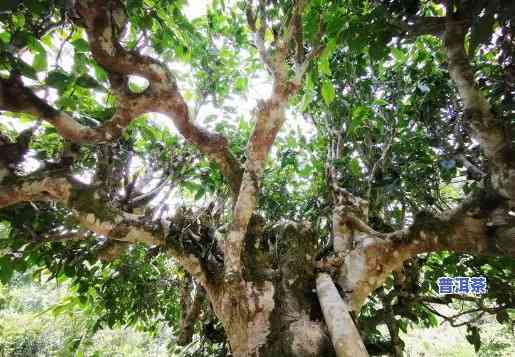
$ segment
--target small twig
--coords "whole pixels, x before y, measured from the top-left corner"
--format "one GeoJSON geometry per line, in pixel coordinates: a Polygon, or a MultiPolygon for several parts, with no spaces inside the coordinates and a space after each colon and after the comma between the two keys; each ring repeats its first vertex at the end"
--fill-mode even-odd
{"type": "Polygon", "coordinates": [[[73,35],[75,31],[75,28],[72,27],[72,30],[68,35],[63,41],[61,44],[57,54],[54,67],[57,68],[61,66],[59,64],[63,49],[65,44],[70,40],[73,35]]]}

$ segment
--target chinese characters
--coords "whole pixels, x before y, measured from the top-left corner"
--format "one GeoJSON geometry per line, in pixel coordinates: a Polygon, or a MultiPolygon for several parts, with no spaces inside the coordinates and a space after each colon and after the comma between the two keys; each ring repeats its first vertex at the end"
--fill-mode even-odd
{"type": "Polygon", "coordinates": [[[481,276],[477,277],[449,277],[446,276],[437,278],[438,292],[441,294],[485,294],[487,291],[487,285],[486,278],[481,276]]]}

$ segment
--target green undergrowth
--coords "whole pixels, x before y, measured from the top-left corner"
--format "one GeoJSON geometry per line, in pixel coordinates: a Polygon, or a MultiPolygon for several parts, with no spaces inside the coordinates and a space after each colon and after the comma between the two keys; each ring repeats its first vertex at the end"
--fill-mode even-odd
{"type": "MultiPolygon", "coordinates": [[[[44,357],[48,356],[65,357],[157,357],[166,356],[189,357],[198,355],[189,353],[187,349],[181,349],[174,345],[174,337],[169,328],[161,326],[155,336],[130,328],[118,327],[111,329],[101,329],[93,334],[88,333],[86,327],[91,318],[79,312],[56,313],[55,306],[67,296],[67,286],[58,284],[53,281],[40,284],[32,282],[25,277],[20,277],[7,286],[0,284],[0,357],[44,357]]],[[[406,344],[406,357],[515,357],[515,336],[508,326],[499,324],[493,319],[484,319],[479,326],[481,334],[481,348],[477,354],[473,346],[466,341],[466,327],[454,328],[443,322],[437,327],[427,329],[415,328],[411,329],[401,336],[406,344]]],[[[189,349],[195,349],[195,341],[189,349]]]]}

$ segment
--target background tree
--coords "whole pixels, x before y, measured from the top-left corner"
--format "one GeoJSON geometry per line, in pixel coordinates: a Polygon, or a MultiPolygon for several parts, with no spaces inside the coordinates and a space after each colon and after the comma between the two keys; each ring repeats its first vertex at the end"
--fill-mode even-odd
{"type": "Polygon", "coordinates": [[[403,344],[398,334],[410,323],[432,326],[438,314],[455,325],[468,324],[468,340],[479,348],[477,321],[485,313],[495,314],[500,322],[512,322],[508,310],[514,307],[515,202],[514,103],[514,5],[509,1],[234,1],[212,1],[205,16],[186,17],[184,1],[7,1],[0,9],[0,107],[1,113],[0,216],[8,236],[1,240],[0,277],[8,281],[14,271],[42,266],[59,279],[69,277],[77,289],[69,302],[99,316],[90,329],[117,323],[140,324],[150,329],[159,318],[181,329],[177,342],[187,345],[195,331],[238,356],[361,356],[378,352],[402,356],[403,344]],[[434,294],[434,281],[441,275],[487,275],[489,292],[482,296],[434,294]],[[458,316],[442,316],[435,305],[446,304],[463,299],[471,308],[458,316]],[[383,323],[389,328],[387,340],[376,328],[383,323]]]}

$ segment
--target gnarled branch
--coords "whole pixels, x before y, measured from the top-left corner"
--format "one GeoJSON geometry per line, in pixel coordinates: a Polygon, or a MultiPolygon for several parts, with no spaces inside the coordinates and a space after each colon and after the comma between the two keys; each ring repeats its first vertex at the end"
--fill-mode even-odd
{"type": "Polygon", "coordinates": [[[168,253],[173,257],[205,287],[208,283],[208,277],[203,266],[202,257],[198,257],[194,251],[187,249],[184,245],[169,241],[169,230],[173,228],[165,227],[159,222],[153,222],[142,216],[128,214],[104,202],[99,195],[95,187],[79,185],[67,177],[41,177],[36,178],[27,178],[8,186],[0,186],[0,208],[23,202],[42,201],[57,201],[72,210],[81,225],[99,235],[107,237],[117,242],[129,244],[141,243],[148,245],[160,245],[166,248],[168,253]]]}
{"type": "Polygon", "coordinates": [[[511,215],[507,201],[494,193],[485,190],[468,198],[459,206],[451,210],[435,215],[429,213],[419,214],[409,228],[386,234],[375,235],[366,232],[353,238],[355,247],[343,257],[341,266],[339,283],[345,291],[349,292],[347,297],[353,311],[358,311],[368,295],[383,283],[387,276],[392,272],[400,268],[404,261],[418,254],[445,250],[476,255],[515,256],[515,217],[511,215]]]}

